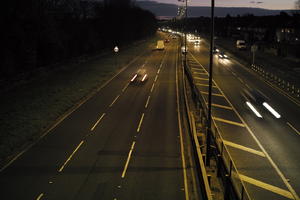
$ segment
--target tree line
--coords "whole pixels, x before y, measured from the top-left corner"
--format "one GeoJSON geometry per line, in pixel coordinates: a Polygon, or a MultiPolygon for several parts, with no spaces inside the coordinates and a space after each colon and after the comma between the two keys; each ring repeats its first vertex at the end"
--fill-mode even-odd
{"type": "Polygon", "coordinates": [[[151,35],[156,32],[157,24],[155,17],[152,13],[135,6],[130,0],[107,0],[103,1],[89,0],[29,0],[25,1],[13,0],[9,0],[1,8],[4,24],[2,24],[1,43],[1,59],[0,76],[5,77],[20,72],[31,70],[41,66],[49,66],[51,64],[82,55],[91,54],[98,52],[107,48],[112,48],[116,45],[122,45],[131,43],[131,42],[151,35]]]}
{"type": "MultiPolygon", "coordinates": [[[[273,48],[278,50],[278,55],[282,56],[286,56],[288,50],[292,56],[300,57],[300,13],[295,11],[294,13],[290,13],[282,12],[278,15],[270,16],[255,16],[252,14],[248,14],[241,16],[235,16],[235,17],[228,15],[225,17],[215,17],[215,30],[214,35],[217,37],[232,39],[245,39],[248,45],[258,44],[263,48],[273,48]]],[[[210,36],[210,29],[211,19],[208,17],[199,17],[197,18],[191,18],[179,20],[175,19],[165,24],[165,25],[177,30],[185,30],[192,33],[198,32],[199,34],[210,36]]]]}

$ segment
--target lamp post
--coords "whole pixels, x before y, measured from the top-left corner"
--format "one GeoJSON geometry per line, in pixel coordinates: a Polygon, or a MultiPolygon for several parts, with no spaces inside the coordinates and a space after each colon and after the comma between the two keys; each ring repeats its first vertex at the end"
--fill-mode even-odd
{"type": "Polygon", "coordinates": [[[117,54],[119,51],[119,49],[117,45],[116,47],[115,45],[114,50],[116,56],[115,57],[115,61],[116,69],[118,67],[117,64],[118,66],[117,59],[117,54]]]}
{"type": "Polygon", "coordinates": [[[214,39],[214,13],[215,1],[213,0],[211,0],[211,26],[210,45],[210,54],[209,73],[209,82],[208,101],[208,111],[207,130],[206,141],[207,139],[206,150],[206,162],[205,162],[207,166],[210,166],[210,162],[211,146],[210,148],[211,142],[211,124],[212,118],[211,113],[212,95],[212,84],[213,66],[213,57],[214,39]]]}
{"type": "Polygon", "coordinates": [[[185,48],[184,46],[185,50],[184,52],[185,58],[185,67],[187,63],[187,15],[188,17],[187,12],[187,1],[189,0],[185,0],[185,48]]]}

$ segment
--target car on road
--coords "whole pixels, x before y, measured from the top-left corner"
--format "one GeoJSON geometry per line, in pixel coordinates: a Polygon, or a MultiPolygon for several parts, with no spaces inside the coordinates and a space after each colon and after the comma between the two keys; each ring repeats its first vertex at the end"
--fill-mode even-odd
{"type": "Polygon", "coordinates": [[[214,47],[213,50],[214,55],[215,54],[220,52],[220,50],[218,48],[214,47]]]}
{"type": "Polygon", "coordinates": [[[194,43],[194,46],[199,46],[200,45],[200,41],[198,40],[197,39],[194,43]]]}
{"type": "Polygon", "coordinates": [[[133,76],[130,81],[131,84],[141,84],[145,83],[148,79],[148,74],[146,73],[146,69],[144,68],[140,68],[133,76]]]}
{"type": "Polygon", "coordinates": [[[157,43],[156,50],[164,50],[165,47],[164,42],[163,40],[158,40],[157,43]]]}
{"type": "Polygon", "coordinates": [[[262,116],[259,112],[259,111],[266,110],[270,113],[276,118],[281,118],[281,115],[268,103],[270,100],[269,98],[260,91],[256,89],[245,89],[241,91],[241,94],[247,106],[254,112],[257,117],[262,118],[262,116]]]}
{"type": "Polygon", "coordinates": [[[171,41],[169,39],[165,39],[164,41],[165,43],[169,43],[171,41]]]}
{"type": "Polygon", "coordinates": [[[224,52],[220,52],[218,56],[220,59],[228,59],[228,57],[224,52]]]}

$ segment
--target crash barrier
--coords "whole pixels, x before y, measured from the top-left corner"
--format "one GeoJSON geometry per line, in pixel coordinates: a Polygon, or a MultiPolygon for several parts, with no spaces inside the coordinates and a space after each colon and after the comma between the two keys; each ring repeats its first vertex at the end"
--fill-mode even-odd
{"type": "Polygon", "coordinates": [[[212,195],[209,183],[208,176],[206,172],[205,164],[204,163],[202,154],[199,142],[197,137],[196,126],[195,122],[194,117],[189,108],[187,96],[186,92],[187,90],[185,80],[185,75],[184,70],[182,74],[182,75],[184,95],[185,108],[188,121],[189,129],[189,133],[191,134],[193,151],[194,155],[194,158],[198,158],[195,161],[196,166],[197,170],[198,179],[200,184],[200,186],[203,192],[204,197],[203,198],[207,200],[213,200],[212,195]],[[201,172],[201,174],[198,173],[201,172]]]}
{"type": "Polygon", "coordinates": [[[272,73],[257,65],[251,65],[251,69],[261,76],[265,78],[268,81],[274,84],[283,90],[288,93],[292,96],[298,98],[296,99],[300,99],[300,88],[283,79],[277,75],[272,73]]]}
{"type": "MultiPolygon", "coordinates": [[[[223,141],[224,141],[214,121],[212,122],[211,129],[211,136],[212,146],[215,146],[217,148],[212,148],[211,156],[214,156],[217,162],[217,176],[222,179],[224,187],[224,199],[237,200],[251,200],[250,196],[242,180],[239,175],[237,168],[231,156],[230,155],[229,151],[223,141]]],[[[196,106],[200,111],[200,118],[203,125],[205,125],[207,120],[208,109],[203,96],[202,96],[194,83],[194,80],[190,69],[187,64],[183,63],[184,68],[184,72],[191,88],[192,98],[196,106]]],[[[193,140],[197,140],[196,138],[193,140]]]]}

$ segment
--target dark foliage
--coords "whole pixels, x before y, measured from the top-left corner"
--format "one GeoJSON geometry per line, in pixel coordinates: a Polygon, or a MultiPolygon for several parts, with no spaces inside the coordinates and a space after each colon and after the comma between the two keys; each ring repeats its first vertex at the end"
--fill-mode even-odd
{"type": "Polygon", "coordinates": [[[34,69],[41,66],[46,66],[50,64],[82,55],[91,54],[98,52],[106,48],[113,48],[114,45],[120,45],[127,44],[135,40],[152,35],[156,30],[156,20],[153,14],[132,5],[129,0],[123,1],[113,0],[102,2],[96,1],[56,0],[29,0],[25,1],[15,0],[11,0],[2,5],[3,20],[1,38],[1,57],[0,78],[9,76],[17,73],[34,69]]]}

